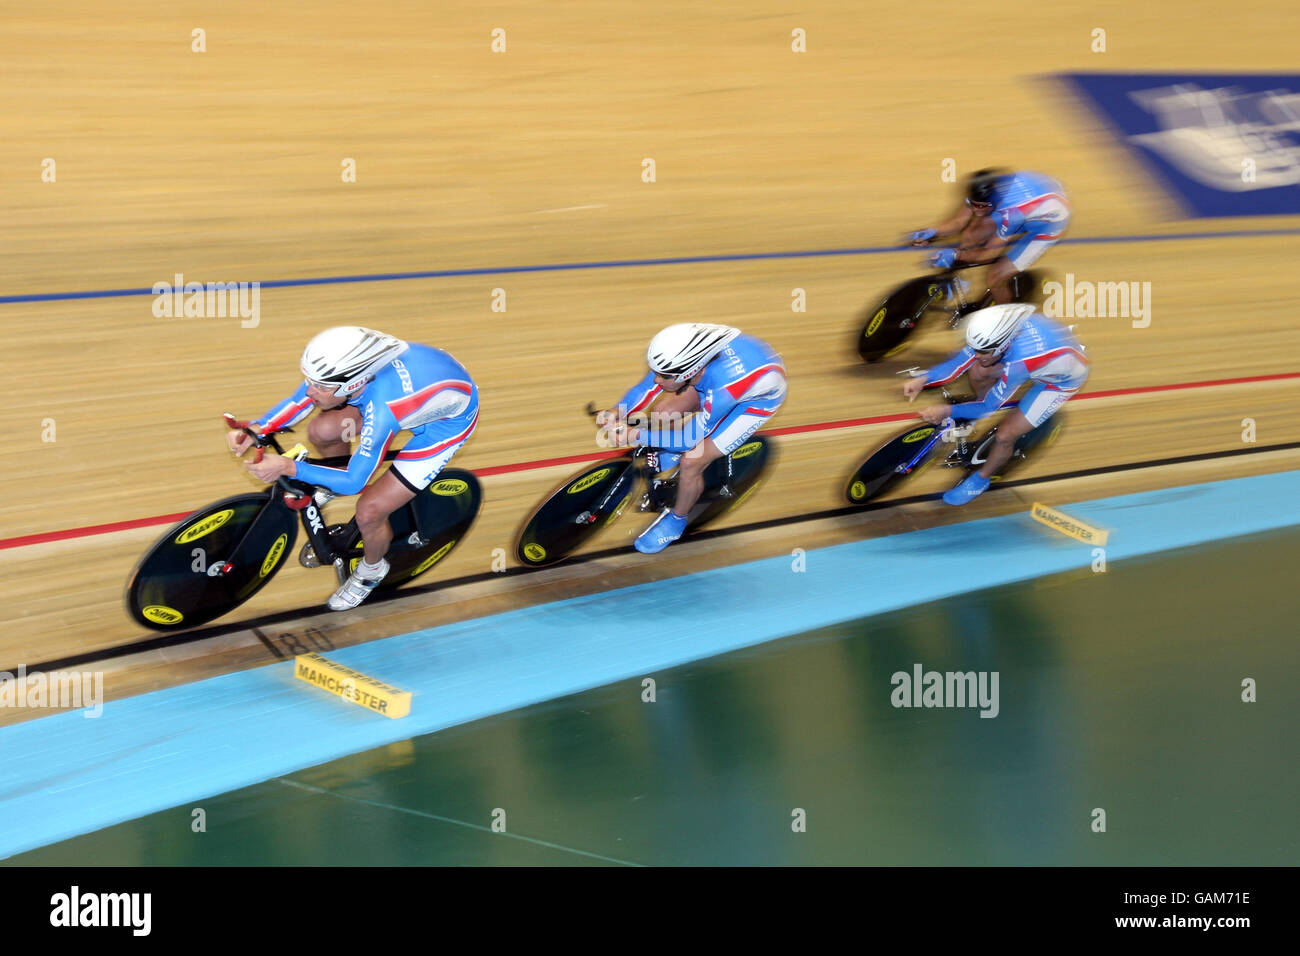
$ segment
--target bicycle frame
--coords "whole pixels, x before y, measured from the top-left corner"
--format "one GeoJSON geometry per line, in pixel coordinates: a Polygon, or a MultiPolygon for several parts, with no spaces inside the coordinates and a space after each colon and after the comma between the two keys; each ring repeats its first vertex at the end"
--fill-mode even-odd
{"type": "MultiPolygon", "coordinates": [[[[948,418],[941,426],[937,427],[934,433],[907,463],[899,465],[895,470],[898,474],[909,474],[921,463],[928,459],[932,449],[940,441],[952,430],[959,427],[956,420],[948,418]]],[[[959,457],[965,458],[966,448],[966,432],[958,436],[959,448],[959,457]]],[[[1019,403],[1019,399],[1014,399],[999,407],[998,411],[1016,409],[1019,403]]],[[[969,420],[962,420],[970,425],[975,424],[969,420]]]]}
{"type": "MultiPolygon", "coordinates": [[[[322,566],[364,556],[364,548],[353,547],[341,549],[336,548],[314,499],[314,485],[281,475],[270,489],[267,505],[247,527],[232,552],[236,552],[260,521],[264,513],[278,501],[280,506],[297,511],[306,537],[322,566]],[[276,488],[283,492],[277,499],[276,488]]],[[[392,542],[390,549],[401,550],[420,547],[429,542],[417,512],[409,502],[402,506],[408,513],[415,532],[402,542],[392,542]]],[[[241,429],[253,438],[257,446],[259,462],[264,448],[269,446],[275,453],[283,455],[284,451],[273,433],[260,438],[245,424],[241,429]]],[[[346,455],[311,461],[328,467],[344,465],[350,460],[346,455]]],[[[394,460],[399,450],[388,450],[384,457],[385,462],[394,460]]],[[[241,426],[228,414],[225,421],[233,428],[241,426]]],[[[227,573],[234,567],[228,561],[221,573],[227,573]]]]}

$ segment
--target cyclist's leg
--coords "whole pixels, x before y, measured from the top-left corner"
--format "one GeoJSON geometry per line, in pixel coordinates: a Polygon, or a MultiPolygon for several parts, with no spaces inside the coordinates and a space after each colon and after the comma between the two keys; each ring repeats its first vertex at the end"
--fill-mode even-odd
{"type": "Polygon", "coordinates": [[[1032,231],[1027,233],[1009,247],[1004,257],[993,263],[989,270],[988,281],[991,292],[997,304],[1008,304],[1014,301],[1013,279],[1019,273],[1024,271],[1042,256],[1044,252],[1058,241],[1058,237],[1045,237],[1032,231]]]}
{"type": "Polygon", "coordinates": [[[1076,393],[1077,389],[1064,390],[1053,388],[1041,382],[1034,385],[1020,401],[1019,406],[1007,414],[1000,423],[986,461],[979,471],[980,476],[991,479],[1002,468],[1011,457],[1017,440],[1047,420],[1076,393]]]}
{"type": "Polygon", "coordinates": [[[420,427],[395,458],[388,472],[365,491],[358,503],[357,520],[364,541],[367,561],[376,561],[387,553],[393,535],[388,516],[431,484],[437,476],[470,437],[477,426],[478,408],[476,404],[455,418],[440,420],[420,427]]]}
{"type": "Polygon", "coordinates": [[[679,538],[685,529],[690,510],[698,502],[704,487],[703,475],[709,464],[736,449],[780,407],[785,397],[784,390],[779,397],[745,400],[724,417],[710,435],[680,457],[676,497],[673,509],[665,512],[636,539],[635,548],[643,553],[657,553],[679,538]]]}
{"type": "Polygon", "coordinates": [[[998,424],[994,442],[982,467],[943,495],[943,500],[950,505],[962,505],[972,500],[988,488],[994,475],[1010,460],[1017,440],[1048,419],[1076,393],[1077,389],[1064,390],[1052,388],[1041,382],[1035,384],[1021,399],[1017,408],[1009,411],[998,424]]]}
{"type": "Polygon", "coordinates": [[[679,464],[676,499],[673,512],[680,517],[688,516],[690,510],[697,502],[703,491],[703,474],[708,465],[725,454],[711,437],[706,437],[692,449],[682,455],[679,464]]]}
{"type": "Polygon", "coordinates": [[[394,473],[391,469],[365,489],[358,500],[356,512],[356,521],[362,536],[365,550],[365,561],[372,566],[379,564],[386,554],[392,542],[392,530],[388,519],[391,514],[414,497],[416,493],[394,473]]]}
{"type": "Polygon", "coordinates": [[[389,516],[430,484],[470,436],[477,425],[478,409],[474,406],[461,416],[421,426],[398,455],[387,472],[363,491],[357,503],[356,522],[363,539],[364,557],[346,582],[335,593],[328,602],[331,609],[342,610],[358,606],[383,579],[389,568],[385,558],[393,537],[389,516]]]}
{"type": "Polygon", "coordinates": [[[350,442],[360,434],[362,417],[359,410],[351,406],[320,411],[308,424],[308,438],[320,457],[350,456],[350,442]]]}
{"type": "Polygon", "coordinates": [[[698,500],[703,490],[703,476],[708,465],[719,458],[736,450],[782,406],[785,397],[784,392],[778,397],[744,400],[734,408],[702,442],[682,457],[679,470],[677,501],[674,512],[685,516],[698,500]]]}

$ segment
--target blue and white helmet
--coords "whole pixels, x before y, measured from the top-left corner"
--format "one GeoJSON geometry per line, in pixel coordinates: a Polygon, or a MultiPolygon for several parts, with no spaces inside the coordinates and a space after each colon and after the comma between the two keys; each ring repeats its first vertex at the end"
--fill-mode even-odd
{"type": "Polygon", "coordinates": [[[647,350],[647,361],[650,369],[661,375],[673,377],[675,384],[687,381],[704,367],[740,333],[739,329],[721,325],[701,323],[683,323],[666,327],[652,339],[647,350]]]}
{"type": "Polygon", "coordinates": [[[408,343],[387,334],[363,327],[350,326],[330,328],[315,336],[308,344],[302,356],[300,368],[308,382],[325,389],[334,388],[334,397],[344,399],[360,391],[380,370],[409,349],[408,343]]]}
{"type": "Polygon", "coordinates": [[[1000,357],[1006,351],[1025,321],[1035,310],[1033,305],[1015,303],[992,306],[972,313],[967,319],[966,332],[966,344],[977,352],[993,354],[1000,357]]]}

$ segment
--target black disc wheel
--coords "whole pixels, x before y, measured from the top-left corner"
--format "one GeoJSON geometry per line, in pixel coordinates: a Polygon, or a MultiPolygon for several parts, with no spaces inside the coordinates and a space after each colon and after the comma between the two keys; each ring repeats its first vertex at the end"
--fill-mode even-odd
{"type": "Polygon", "coordinates": [[[695,531],[738,506],[756,490],[761,476],[774,456],[774,443],[764,435],[755,435],[728,455],[720,458],[710,464],[704,471],[704,489],[701,499],[693,509],[688,528],[695,531]]]}
{"type": "Polygon", "coordinates": [[[856,343],[858,354],[869,363],[877,362],[900,351],[926,311],[946,303],[949,292],[949,281],[942,276],[923,276],[909,281],[898,287],[882,300],[871,306],[860,317],[861,324],[856,343]]]}
{"type": "Polygon", "coordinates": [[[272,500],[271,491],[227,498],[191,515],[164,534],[144,555],[128,582],[126,600],[129,613],[138,623],[156,630],[178,630],[202,625],[231,611],[249,599],[269,581],[289,557],[297,536],[297,513],[272,500]]]}
{"type": "MultiPolygon", "coordinates": [[[[477,515],[482,501],[482,485],[472,472],[448,467],[407,505],[388,516],[393,532],[392,544],[386,557],[391,569],[379,586],[380,590],[392,590],[426,573],[442,560],[465,538],[477,515]],[[418,530],[413,511],[418,512],[418,530]]],[[[360,549],[363,545],[360,533],[352,522],[345,547],[360,549]]],[[[360,558],[355,556],[348,561],[347,572],[354,569],[360,558]]]]}
{"type": "Polygon", "coordinates": [[[573,475],[540,505],[524,525],[516,543],[516,557],[525,566],[540,567],[558,562],[572,553],[618,516],[635,490],[637,469],[632,455],[603,460],[573,475]]]}
{"type": "Polygon", "coordinates": [[[856,469],[845,487],[845,497],[851,504],[861,504],[879,496],[922,466],[933,451],[927,452],[926,457],[915,464],[909,473],[898,470],[912,461],[936,433],[937,426],[925,424],[919,426],[893,438],[870,456],[856,469]]]}

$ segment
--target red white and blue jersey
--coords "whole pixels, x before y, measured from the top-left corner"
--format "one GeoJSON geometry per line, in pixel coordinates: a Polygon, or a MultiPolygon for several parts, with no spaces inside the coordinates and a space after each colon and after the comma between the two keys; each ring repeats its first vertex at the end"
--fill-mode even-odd
{"type": "Polygon", "coordinates": [[[992,214],[999,238],[1008,239],[1015,235],[1024,234],[1034,239],[1058,239],[1066,230],[1070,217],[1070,208],[1064,189],[1058,181],[1038,173],[1022,171],[1001,178],[994,190],[994,210],[992,214]]]}
{"type": "MultiPolygon", "coordinates": [[[[975,420],[991,414],[1003,405],[1025,383],[1031,381],[1042,384],[1049,390],[1073,392],[1083,385],[1089,375],[1089,362],[1082,347],[1067,327],[1039,313],[1034,313],[1025,320],[1003,357],[1003,375],[990,389],[983,400],[953,405],[953,419],[975,420]]],[[[966,372],[977,360],[977,353],[967,345],[949,360],[926,371],[927,387],[947,384],[966,372]]]]}
{"type": "MultiPolygon", "coordinates": [[[[690,450],[710,435],[733,411],[748,412],[757,417],[769,417],[784,399],[787,389],[785,369],[779,355],[765,342],[743,333],[731,341],[719,354],[706,365],[696,387],[700,400],[700,410],[681,428],[653,425],[644,433],[643,444],[665,450],[683,452],[690,450]]],[[[618,409],[623,418],[642,411],[661,393],[652,370],[622,398],[618,409]]]]}
{"type": "MultiPolygon", "coordinates": [[[[359,493],[373,478],[394,438],[403,430],[413,433],[401,452],[437,453],[423,448],[425,436],[437,439],[436,445],[452,445],[464,440],[473,430],[478,414],[478,390],[465,368],[444,350],[412,342],[406,352],[379,371],[365,387],[348,399],[347,404],[359,408],[362,418],[359,442],[346,469],[297,462],[296,479],[346,495],[359,493]],[[437,424],[452,419],[461,420],[465,426],[459,435],[442,434],[448,430],[437,424]]],[[[261,435],[286,429],[308,417],[313,408],[305,381],[294,393],[252,424],[261,435]]]]}

